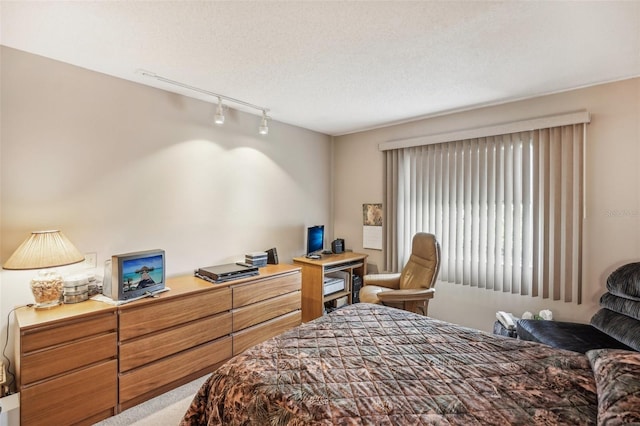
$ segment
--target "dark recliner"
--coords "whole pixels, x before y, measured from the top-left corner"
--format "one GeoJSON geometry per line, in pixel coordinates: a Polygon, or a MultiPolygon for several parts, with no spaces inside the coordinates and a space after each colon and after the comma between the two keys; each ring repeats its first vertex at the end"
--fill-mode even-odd
{"type": "Polygon", "coordinates": [[[518,320],[516,325],[518,338],[525,340],[543,343],[553,347],[584,353],[593,349],[608,348],[640,351],[640,263],[630,263],[619,268],[610,275],[607,280],[607,292],[600,299],[601,308],[591,319],[590,324],[584,324],[568,322],[537,320],[518,320]]]}
{"type": "Polygon", "coordinates": [[[553,347],[584,353],[593,349],[608,348],[632,350],[633,349],[596,328],[590,324],[586,324],[567,322],[526,319],[517,321],[517,334],[520,339],[524,340],[537,342],[546,344],[553,347]]]}

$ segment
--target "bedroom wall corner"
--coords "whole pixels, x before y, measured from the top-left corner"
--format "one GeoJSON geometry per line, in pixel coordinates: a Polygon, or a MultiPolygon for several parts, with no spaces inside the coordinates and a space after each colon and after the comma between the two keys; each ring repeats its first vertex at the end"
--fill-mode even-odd
{"type": "MultiPolygon", "coordinates": [[[[244,254],[276,247],[282,263],[304,253],[306,225],[321,223],[331,226],[331,190],[330,181],[331,141],[330,136],[278,122],[275,110],[267,136],[257,134],[260,116],[229,108],[224,126],[213,125],[215,104],[116,78],[0,45],[2,104],[2,143],[0,147],[0,263],[6,260],[32,230],[59,228],[83,253],[97,253],[97,275],[102,275],[104,261],[114,254],[162,247],[167,252],[167,276],[190,274],[199,267],[244,260],[244,254]]],[[[28,284],[33,271],[2,271],[1,275],[0,326],[5,327],[8,310],[33,301],[28,284]]]]}
{"type": "Polygon", "coordinates": [[[336,137],[336,181],[351,183],[348,187],[335,186],[335,228],[337,233],[350,235],[354,250],[368,253],[373,267],[382,268],[383,256],[380,251],[363,250],[362,245],[362,226],[357,206],[374,198],[382,201],[383,187],[383,155],[378,149],[379,143],[395,140],[449,132],[587,109],[593,118],[587,129],[586,181],[586,217],[584,221],[583,266],[583,303],[579,305],[476,289],[447,283],[438,283],[435,297],[429,304],[429,316],[460,324],[490,331],[498,310],[512,311],[517,316],[526,311],[537,312],[542,309],[551,309],[558,320],[587,322],[599,307],[599,298],[605,290],[605,279],[617,266],[640,259],[640,169],[637,165],[640,159],[640,77],[505,104],[475,109],[343,136],[336,137]]]}

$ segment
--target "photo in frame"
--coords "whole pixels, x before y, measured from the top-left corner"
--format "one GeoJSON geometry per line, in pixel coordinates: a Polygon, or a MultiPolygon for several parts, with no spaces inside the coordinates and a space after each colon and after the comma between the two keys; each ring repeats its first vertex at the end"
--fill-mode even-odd
{"type": "Polygon", "coordinates": [[[362,210],[363,218],[363,248],[382,250],[382,234],[383,216],[382,203],[365,203],[362,210]]]}

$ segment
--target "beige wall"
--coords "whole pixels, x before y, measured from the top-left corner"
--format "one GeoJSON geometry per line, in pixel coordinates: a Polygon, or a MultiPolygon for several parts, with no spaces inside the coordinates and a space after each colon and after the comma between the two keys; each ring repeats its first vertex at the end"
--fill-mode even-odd
{"type": "MultiPolygon", "coordinates": [[[[111,254],[157,247],[167,250],[169,275],[188,273],[199,266],[238,260],[246,253],[276,246],[283,262],[304,251],[304,226],[321,223],[328,226],[327,239],[345,237],[347,248],[370,254],[370,270],[382,269],[382,252],[362,248],[361,204],[382,202],[382,156],[377,144],[385,141],[421,136],[585,109],[593,114],[588,130],[584,281],[584,303],[579,306],[440,283],[429,313],[434,317],[489,330],[499,308],[519,314],[526,310],[552,309],[557,319],[587,321],[595,311],[607,275],[617,266],[640,258],[640,78],[497,106],[473,110],[335,138],[273,121],[267,138],[257,135],[258,116],[231,110],[223,127],[210,125],[214,105],[125,81],[7,48],[2,46],[0,249],[3,262],[32,229],[61,228],[83,252],[97,252],[99,265],[111,254]]],[[[11,307],[32,301],[26,284],[32,273],[4,271],[0,273],[0,313],[4,318],[11,307]]]]}
{"type": "MultiPolygon", "coordinates": [[[[4,47],[1,51],[1,157],[0,259],[3,263],[32,230],[60,228],[82,252],[96,252],[99,266],[113,254],[155,248],[167,250],[167,275],[190,274],[198,267],[243,260],[245,253],[276,247],[282,262],[304,253],[306,225],[325,224],[331,236],[331,180],[331,137],[272,120],[267,137],[257,134],[260,116],[230,110],[222,128],[212,124],[215,105],[108,76],[4,47]]],[[[1,271],[0,314],[3,324],[10,308],[34,301],[27,287],[33,272],[1,271]]]]}
{"type": "Polygon", "coordinates": [[[114,253],[156,247],[165,248],[168,253],[167,268],[172,274],[188,272],[197,266],[235,260],[249,252],[276,246],[283,261],[304,252],[304,226],[320,223],[330,226],[330,171],[331,144],[329,136],[272,121],[267,137],[257,134],[260,117],[230,109],[224,127],[211,124],[215,105],[2,47],[2,259],[6,259],[31,230],[52,227],[61,228],[82,251],[98,251],[99,262],[114,253]]]}
{"type": "Polygon", "coordinates": [[[598,301],[605,288],[606,277],[618,266],[640,258],[640,78],[613,83],[491,107],[477,109],[335,138],[334,153],[335,163],[334,214],[335,234],[345,238],[348,246],[370,254],[371,269],[383,268],[383,256],[381,251],[362,249],[362,225],[360,213],[362,203],[383,202],[383,156],[377,145],[382,142],[466,129],[586,109],[592,114],[592,121],[588,128],[586,171],[586,218],[584,222],[584,282],[583,304],[579,305],[551,301],[547,299],[524,297],[444,283],[438,283],[435,299],[430,303],[429,314],[434,317],[490,331],[497,310],[511,311],[518,315],[527,310],[534,312],[547,308],[552,310],[556,319],[586,322],[598,308],[598,301]]]}

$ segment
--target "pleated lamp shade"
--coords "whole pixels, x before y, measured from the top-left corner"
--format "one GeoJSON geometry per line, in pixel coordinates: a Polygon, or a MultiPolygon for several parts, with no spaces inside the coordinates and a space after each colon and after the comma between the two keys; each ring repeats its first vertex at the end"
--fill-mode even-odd
{"type": "Polygon", "coordinates": [[[54,230],[48,231],[40,231],[32,232],[31,236],[25,240],[4,264],[2,268],[12,270],[23,270],[40,269],[63,266],[81,262],[84,260],[84,256],[60,231],[54,230]]]}

